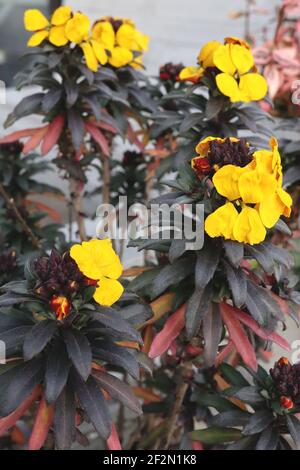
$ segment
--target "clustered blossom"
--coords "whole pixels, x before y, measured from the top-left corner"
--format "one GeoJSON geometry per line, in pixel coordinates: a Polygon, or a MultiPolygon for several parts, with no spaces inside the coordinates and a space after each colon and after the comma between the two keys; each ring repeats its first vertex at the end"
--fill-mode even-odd
{"type": "Polygon", "coordinates": [[[70,313],[72,306],[72,299],[83,293],[85,289],[91,286],[95,286],[94,300],[99,304],[105,306],[110,306],[118,300],[124,291],[123,287],[117,279],[121,276],[123,268],[119,258],[112,247],[111,240],[107,239],[103,240],[94,239],[80,244],[73,245],[70,251],[61,255],[57,251],[53,250],[49,257],[41,257],[36,260],[34,264],[34,270],[38,279],[35,289],[37,294],[49,302],[50,309],[54,312],[60,321],[70,313]]]}
{"type": "Polygon", "coordinates": [[[270,374],[273,380],[275,386],[276,394],[279,395],[280,401],[281,406],[286,409],[291,409],[296,405],[300,405],[300,363],[292,365],[286,357],[282,357],[275,363],[274,368],[270,369],[270,374]]]}
{"type": "Polygon", "coordinates": [[[180,74],[180,79],[198,83],[208,70],[214,73],[216,84],[218,89],[221,93],[229,98],[231,102],[247,102],[261,100],[267,93],[268,88],[265,78],[257,72],[250,46],[246,41],[235,37],[229,37],[224,39],[224,44],[214,40],[207,43],[201,50],[198,56],[198,66],[190,66],[183,69],[180,74]]]}
{"type": "Polygon", "coordinates": [[[135,67],[141,66],[142,55],[148,48],[149,38],[145,35],[136,29],[134,22],[129,19],[106,17],[100,18],[91,28],[91,22],[88,16],[80,12],[73,13],[71,8],[67,6],[57,8],[49,21],[39,10],[33,9],[25,11],[24,23],[26,30],[30,31],[34,33],[28,41],[28,47],[35,47],[41,45],[45,40],[57,47],[62,47],[69,44],[72,48],[79,46],[83,52],[87,66],[95,73],[98,69],[99,65],[104,65],[108,64],[116,68],[122,67],[128,65],[135,67]]]}
{"type": "Polygon", "coordinates": [[[174,83],[178,81],[180,73],[184,67],[182,63],[177,64],[171,63],[173,62],[168,62],[160,67],[159,76],[161,80],[166,81],[170,81],[174,83]]]}
{"type": "Polygon", "coordinates": [[[274,226],[282,215],[289,217],[291,210],[292,200],[290,196],[282,187],[282,169],[277,140],[272,137],[270,141],[271,150],[259,150],[252,153],[248,144],[236,138],[224,139],[212,137],[208,137],[197,145],[196,150],[199,155],[192,160],[191,165],[198,176],[213,173],[212,182],[218,194],[226,199],[225,203],[208,216],[205,221],[205,231],[212,238],[219,237],[245,243],[254,244],[262,243],[266,236],[266,229],[274,226]]]}

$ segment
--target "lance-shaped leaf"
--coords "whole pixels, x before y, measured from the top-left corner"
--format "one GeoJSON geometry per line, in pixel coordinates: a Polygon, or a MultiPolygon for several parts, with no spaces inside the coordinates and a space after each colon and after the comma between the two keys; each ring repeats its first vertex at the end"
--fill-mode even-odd
{"type": "Polygon", "coordinates": [[[225,363],[220,366],[220,370],[222,375],[230,384],[234,386],[241,387],[247,386],[250,384],[249,383],[237,369],[226,363],[225,363]]]}
{"type": "Polygon", "coordinates": [[[209,310],[208,314],[204,317],[203,324],[203,336],[205,341],[204,352],[204,356],[206,364],[210,367],[214,364],[218,350],[219,343],[221,338],[223,326],[218,304],[212,302],[212,306],[209,310]]]}
{"type": "Polygon", "coordinates": [[[12,125],[16,121],[21,118],[37,112],[39,111],[41,106],[41,102],[44,96],[44,93],[36,93],[32,95],[27,96],[20,101],[14,109],[12,113],[9,114],[4,124],[5,129],[6,128],[12,125]]]}
{"type": "Polygon", "coordinates": [[[236,269],[232,268],[228,263],[225,263],[225,267],[226,275],[230,289],[232,293],[234,304],[239,308],[245,304],[247,296],[247,283],[246,276],[240,268],[236,269]]]}
{"type": "MultiPolygon", "coordinates": [[[[36,133],[37,129],[37,128],[29,128],[22,130],[13,132],[5,136],[0,139],[0,144],[2,144],[14,142],[17,140],[27,137],[31,137],[36,133]]],[[[38,130],[42,129],[40,128],[38,128],[38,130]]]]}
{"type": "Polygon", "coordinates": [[[47,133],[45,136],[41,149],[42,155],[45,155],[50,152],[51,149],[56,145],[63,130],[65,122],[64,116],[63,115],[59,115],[55,117],[55,119],[49,124],[48,128],[47,133]]]}
{"type": "Polygon", "coordinates": [[[228,260],[235,266],[239,266],[243,258],[244,254],[244,245],[241,243],[233,241],[227,240],[224,243],[225,253],[228,260]]]}
{"type": "Polygon", "coordinates": [[[74,393],[71,386],[67,385],[63,390],[57,400],[55,406],[54,424],[55,436],[55,441],[57,449],[60,450],[70,449],[70,448],[75,436],[76,426],[75,428],[76,407],[74,393]]]}
{"type": "Polygon", "coordinates": [[[251,417],[247,425],[244,427],[243,432],[244,435],[250,435],[259,433],[265,429],[273,422],[274,418],[273,414],[271,410],[256,410],[254,414],[251,417]]]}
{"type": "Polygon", "coordinates": [[[111,434],[108,439],[107,442],[107,446],[109,450],[122,450],[122,449],[119,437],[117,431],[116,427],[113,423],[112,426],[111,434]]]}
{"type": "Polygon", "coordinates": [[[79,330],[74,328],[70,329],[63,329],[63,338],[64,338],[68,354],[75,368],[83,379],[87,380],[91,370],[92,355],[90,345],[87,339],[79,330]]]}
{"type": "Polygon", "coordinates": [[[214,445],[229,442],[236,441],[241,439],[242,435],[240,430],[234,428],[222,427],[211,427],[206,429],[194,431],[190,433],[191,439],[195,441],[199,441],[203,444],[210,445],[214,445]]]}
{"type": "Polygon", "coordinates": [[[96,358],[106,362],[109,364],[115,365],[122,368],[127,372],[134,378],[138,380],[139,378],[139,366],[137,361],[135,357],[125,348],[112,343],[107,341],[99,343],[93,343],[93,354],[96,358]]]}
{"type": "Polygon", "coordinates": [[[245,364],[249,366],[252,370],[257,370],[257,362],[255,352],[246,334],[244,329],[235,314],[235,311],[233,307],[224,302],[222,302],[220,306],[221,315],[224,322],[228,330],[230,338],[233,342],[238,352],[242,358],[245,364]]]}
{"type": "Polygon", "coordinates": [[[236,309],[236,315],[240,321],[242,323],[251,329],[256,335],[265,340],[273,342],[277,344],[288,351],[291,351],[291,346],[285,339],[275,332],[270,332],[260,326],[248,315],[246,313],[236,309]]]}
{"type": "Polygon", "coordinates": [[[111,421],[107,405],[99,386],[93,377],[90,377],[85,383],[77,374],[74,378],[74,382],[76,393],[81,405],[93,424],[96,430],[103,439],[107,440],[111,433],[112,422],[111,421]]]}
{"type": "Polygon", "coordinates": [[[131,387],[130,387],[119,379],[107,373],[99,371],[93,371],[92,375],[101,387],[108,392],[111,397],[119,401],[124,405],[139,415],[142,414],[142,410],[140,404],[138,400],[133,393],[131,387]]]}
{"type": "Polygon", "coordinates": [[[150,349],[149,354],[149,358],[154,358],[160,356],[169,349],[173,341],[177,338],[184,327],[185,323],[185,315],[186,307],[187,306],[183,305],[174,313],[169,317],[165,324],[163,328],[155,337],[150,349]]]}
{"type": "Polygon", "coordinates": [[[204,291],[196,289],[191,297],[187,303],[186,314],[186,328],[188,337],[191,338],[197,334],[200,327],[201,323],[210,310],[211,306],[212,290],[209,284],[204,291]]]}
{"type": "Polygon", "coordinates": [[[6,354],[18,348],[23,345],[24,339],[28,333],[32,328],[32,327],[28,325],[25,325],[21,326],[17,326],[15,327],[0,333],[0,341],[4,341],[6,349],[6,354]]]}
{"type": "Polygon", "coordinates": [[[68,112],[68,126],[71,132],[73,144],[76,150],[79,151],[80,148],[83,142],[85,131],[84,121],[83,120],[81,116],[77,111],[72,108],[68,112]]]}
{"type": "Polygon", "coordinates": [[[265,400],[263,396],[261,395],[260,390],[258,387],[254,386],[246,386],[236,390],[236,388],[226,390],[226,395],[228,396],[232,396],[246,403],[255,404],[260,403],[265,400]]]}
{"type": "Polygon", "coordinates": [[[150,307],[146,304],[140,303],[136,303],[127,306],[119,310],[119,315],[120,313],[121,318],[127,321],[131,324],[134,325],[138,325],[143,323],[152,317],[152,311],[150,307]]]}
{"type": "Polygon", "coordinates": [[[284,315],[281,310],[278,304],[274,299],[267,289],[260,287],[249,281],[248,282],[248,293],[246,303],[248,309],[251,314],[258,323],[264,327],[268,327],[271,323],[272,317],[278,319],[276,320],[284,321],[284,315]]]}
{"type": "Polygon", "coordinates": [[[278,442],[279,436],[278,432],[276,428],[272,426],[269,426],[262,432],[257,442],[255,449],[258,450],[275,450],[277,446],[278,442]]]}
{"type": "Polygon", "coordinates": [[[204,289],[213,277],[216,270],[219,262],[220,252],[220,248],[214,244],[210,244],[203,249],[198,253],[197,258],[195,269],[195,280],[196,288],[200,290],[205,290],[204,289]]]}
{"type": "Polygon", "coordinates": [[[110,328],[116,332],[120,333],[124,336],[126,335],[127,339],[131,339],[141,344],[143,343],[140,333],[134,328],[126,321],[122,319],[121,315],[116,311],[110,308],[106,307],[99,307],[97,313],[93,314],[93,319],[98,322],[105,326],[110,328]]]}
{"type": "Polygon", "coordinates": [[[300,423],[298,419],[295,416],[291,415],[287,415],[286,419],[287,421],[288,428],[290,432],[292,438],[295,444],[297,450],[299,450],[300,448],[300,423]]]}
{"type": "Polygon", "coordinates": [[[104,156],[109,157],[110,155],[110,150],[108,141],[104,135],[100,130],[100,129],[89,122],[86,122],[85,125],[86,130],[90,133],[93,138],[99,145],[101,149],[104,156]]]}
{"type": "Polygon", "coordinates": [[[239,410],[229,410],[231,411],[226,411],[218,414],[213,417],[211,421],[212,426],[229,427],[233,427],[242,426],[246,425],[249,421],[251,414],[245,411],[239,410]]]}
{"type": "Polygon", "coordinates": [[[57,323],[52,320],[43,320],[35,325],[25,337],[23,348],[24,359],[28,360],[31,359],[42,351],[51,339],[57,330],[57,323]]]}
{"type": "Polygon", "coordinates": [[[54,405],[48,405],[44,397],[40,401],[35,420],[32,432],[29,440],[28,447],[29,450],[37,450],[41,449],[47,437],[50,428],[53,422],[54,412],[54,405]]]}
{"type": "Polygon", "coordinates": [[[8,416],[1,419],[0,420],[0,436],[4,435],[10,428],[14,426],[17,421],[19,420],[35,401],[40,395],[42,390],[40,386],[36,386],[32,393],[21,403],[17,409],[8,416]]]}
{"type": "Polygon", "coordinates": [[[65,386],[68,378],[70,366],[70,360],[67,353],[65,345],[60,338],[55,341],[50,350],[47,356],[46,368],[45,375],[45,396],[47,403],[51,403],[55,402],[65,386]]]}
{"type": "Polygon", "coordinates": [[[194,265],[189,256],[185,258],[179,259],[172,264],[167,265],[162,268],[159,273],[154,279],[152,284],[150,288],[151,296],[152,298],[157,297],[161,294],[168,288],[172,285],[176,285],[191,274],[194,270],[194,265]]]}
{"type": "Polygon", "coordinates": [[[36,130],[36,131],[32,136],[26,143],[23,148],[23,152],[25,155],[27,154],[38,147],[45,136],[47,132],[49,126],[45,126],[45,127],[37,129],[36,130]]]}
{"type": "Polygon", "coordinates": [[[0,417],[6,417],[18,408],[23,401],[29,396],[40,382],[42,378],[42,368],[43,364],[40,359],[35,359],[30,361],[20,364],[12,368],[0,375],[0,393],[1,397],[0,406],[0,417]]]}

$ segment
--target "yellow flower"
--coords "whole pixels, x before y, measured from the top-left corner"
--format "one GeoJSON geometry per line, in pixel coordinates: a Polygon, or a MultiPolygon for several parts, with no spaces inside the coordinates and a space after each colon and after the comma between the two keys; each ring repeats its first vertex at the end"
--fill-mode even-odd
{"type": "Polygon", "coordinates": [[[230,139],[233,144],[227,139],[208,137],[199,143],[196,149],[201,156],[193,159],[191,164],[194,169],[204,166],[197,162],[197,158],[208,160],[215,156],[218,160],[223,151],[229,161],[249,161],[244,167],[237,164],[226,164],[217,169],[212,179],[215,188],[219,194],[227,199],[226,203],[208,216],[205,222],[205,229],[209,236],[214,237],[222,236],[240,242],[252,244],[261,243],[266,235],[266,229],[274,226],[282,214],[288,218],[291,212],[292,198],[282,187],[282,173],[281,160],[276,139],[271,137],[270,142],[271,150],[259,150],[253,153],[247,153],[247,146],[237,139],[230,139]],[[211,146],[213,141],[217,141],[217,145],[211,146]]]}
{"type": "Polygon", "coordinates": [[[179,79],[183,81],[190,81],[196,83],[201,79],[204,74],[205,70],[201,67],[194,66],[190,66],[182,69],[179,75],[179,79]]]}
{"type": "Polygon", "coordinates": [[[198,56],[198,63],[204,68],[210,67],[214,67],[215,66],[213,58],[214,58],[214,53],[221,45],[222,44],[218,41],[214,40],[205,44],[201,50],[198,56]]]}
{"type": "Polygon", "coordinates": [[[34,47],[38,46],[46,39],[48,39],[50,43],[58,47],[66,45],[68,43],[68,39],[65,33],[65,28],[72,15],[71,8],[66,6],[67,7],[60,7],[56,9],[51,18],[51,23],[47,19],[39,10],[33,9],[26,11],[24,17],[24,24],[26,30],[35,32],[28,41],[28,47],[34,47]]]}
{"type": "Polygon", "coordinates": [[[233,232],[234,240],[243,243],[248,243],[252,245],[260,243],[265,239],[266,234],[266,230],[260,217],[257,211],[253,208],[249,207],[245,205],[240,213],[239,213],[233,228],[233,232]]]}
{"type": "Polygon", "coordinates": [[[92,239],[93,240],[74,245],[69,252],[72,258],[76,263],[79,269],[87,278],[98,281],[96,290],[94,296],[95,301],[101,305],[106,306],[111,306],[120,298],[124,290],[124,288],[118,280],[122,273],[123,268],[119,258],[112,246],[111,240],[107,239],[102,240],[92,239]]]}
{"type": "Polygon", "coordinates": [[[235,207],[232,203],[228,202],[226,204],[220,207],[207,217],[205,221],[205,230],[208,235],[213,238],[222,236],[226,239],[233,239],[233,229],[239,214],[235,207]]]}
{"type": "Polygon", "coordinates": [[[73,16],[68,22],[65,29],[66,35],[70,42],[77,44],[81,43],[89,38],[90,21],[87,16],[77,11],[73,16]]]}
{"type": "Polygon", "coordinates": [[[246,102],[260,100],[266,95],[268,90],[267,83],[263,76],[257,73],[249,73],[254,67],[254,59],[249,46],[246,42],[235,38],[225,38],[225,44],[216,49],[213,55],[213,61],[216,67],[222,72],[216,76],[216,83],[221,93],[230,98],[231,102],[243,101],[246,102]]]}
{"type": "Polygon", "coordinates": [[[128,24],[121,25],[116,34],[116,38],[117,44],[121,47],[129,49],[129,50],[142,52],[148,49],[149,37],[141,33],[135,29],[132,25],[128,24]]]}

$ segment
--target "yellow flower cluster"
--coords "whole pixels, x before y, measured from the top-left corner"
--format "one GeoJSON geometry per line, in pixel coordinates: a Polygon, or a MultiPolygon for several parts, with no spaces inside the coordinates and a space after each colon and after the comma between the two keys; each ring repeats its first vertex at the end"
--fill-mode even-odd
{"type": "Polygon", "coordinates": [[[70,251],[70,255],[77,265],[80,271],[91,281],[91,285],[95,285],[96,289],[94,295],[94,300],[101,305],[106,306],[111,306],[120,298],[124,290],[123,286],[118,280],[122,273],[123,267],[119,258],[112,247],[112,243],[110,239],[98,240],[100,239],[92,239],[92,240],[78,244],[73,245],[70,251]]]}
{"type": "Polygon", "coordinates": [[[96,22],[91,29],[91,23],[89,18],[84,14],[80,12],[73,13],[70,7],[65,6],[57,8],[49,21],[38,9],[30,9],[25,12],[24,21],[25,29],[34,33],[28,41],[28,47],[34,47],[39,46],[44,40],[48,40],[53,46],[60,47],[70,44],[78,45],[82,49],[87,65],[92,71],[97,72],[99,65],[109,64],[113,67],[117,68],[129,65],[136,67],[141,66],[142,56],[143,52],[148,49],[149,37],[137,30],[134,23],[130,20],[126,19],[105,17],[96,22]]]}
{"type": "Polygon", "coordinates": [[[198,60],[199,66],[193,66],[184,68],[180,74],[180,79],[194,82],[198,82],[204,74],[207,68],[215,68],[218,72],[216,76],[216,84],[220,92],[224,95],[230,98],[230,102],[247,102],[260,100],[266,96],[268,88],[266,80],[263,76],[257,73],[252,52],[248,43],[238,38],[233,37],[229,37],[224,39],[224,45],[217,41],[210,41],[202,48],[198,56],[198,60]]]}
{"type": "MultiPolygon", "coordinates": [[[[291,211],[292,200],[290,196],[282,187],[282,170],[281,161],[276,138],[271,138],[270,142],[271,150],[259,150],[254,152],[249,163],[245,167],[232,164],[226,164],[217,169],[212,179],[213,184],[218,194],[226,198],[226,202],[207,217],[205,221],[205,231],[211,237],[222,237],[244,243],[255,244],[261,243],[266,238],[266,229],[274,226],[282,214],[288,218],[291,211]]],[[[198,159],[208,159],[211,142],[217,141],[222,145],[227,139],[208,137],[199,143],[196,149],[200,155],[191,161],[194,169],[198,159]]],[[[231,138],[230,142],[239,142],[239,139],[231,138]]]]}

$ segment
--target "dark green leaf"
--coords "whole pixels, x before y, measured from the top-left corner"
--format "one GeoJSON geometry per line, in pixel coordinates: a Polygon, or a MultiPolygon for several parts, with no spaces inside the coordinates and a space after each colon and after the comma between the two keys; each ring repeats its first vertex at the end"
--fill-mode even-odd
{"type": "Polygon", "coordinates": [[[73,328],[74,329],[63,329],[63,336],[67,349],[68,354],[74,366],[80,375],[84,380],[87,380],[91,370],[92,355],[90,345],[86,337],[77,329],[73,328]]]}
{"type": "Polygon", "coordinates": [[[188,337],[191,338],[196,335],[200,327],[202,321],[209,312],[211,308],[212,289],[208,285],[205,290],[195,290],[193,294],[190,298],[187,304],[186,315],[186,328],[188,337]]]}
{"type": "Polygon", "coordinates": [[[295,416],[291,415],[287,415],[286,417],[288,428],[290,432],[292,438],[295,444],[297,450],[300,450],[300,423],[298,419],[295,416]]]}
{"type": "Polygon", "coordinates": [[[58,450],[70,450],[72,444],[75,437],[75,433],[76,429],[75,425],[76,411],[76,407],[74,393],[70,386],[68,384],[63,390],[57,400],[55,405],[54,426],[55,442],[58,450]]]}
{"type": "Polygon", "coordinates": [[[257,410],[251,417],[247,425],[244,427],[243,432],[244,435],[249,435],[256,434],[261,432],[269,426],[274,419],[273,413],[269,410],[257,410]]]}
{"type": "Polygon", "coordinates": [[[99,384],[101,388],[105,389],[111,397],[119,401],[124,405],[139,415],[142,414],[142,410],[139,401],[133,393],[131,388],[125,383],[116,377],[104,372],[98,371],[94,371],[93,376],[99,384]]]}
{"type": "Polygon", "coordinates": [[[233,268],[227,262],[225,264],[226,275],[230,289],[231,290],[235,306],[239,308],[245,304],[247,296],[247,280],[242,269],[238,268],[237,269],[233,268]]]}
{"type": "Polygon", "coordinates": [[[31,328],[30,332],[26,335],[23,347],[23,351],[24,357],[27,360],[31,359],[39,354],[45,347],[51,339],[55,333],[57,329],[57,323],[52,320],[43,320],[35,325],[31,328]]]}
{"type": "Polygon", "coordinates": [[[42,378],[42,361],[38,359],[35,359],[30,361],[20,364],[10,369],[6,372],[0,375],[0,394],[1,398],[0,403],[0,417],[8,416],[12,412],[31,394],[34,389],[40,382],[42,378]]]}
{"type": "Polygon", "coordinates": [[[199,441],[204,444],[209,445],[214,445],[229,442],[236,441],[241,439],[242,435],[240,430],[234,428],[220,427],[211,427],[207,429],[194,431],[190,433],[190,436],[193,441],[199,441]]]}
{"type": "Polygon", "coordinates": [[[70,363],[65,346],[61,339],[57,339],[52,346],[48,354],[46,366],[45,379],[45,397],[48,403],[52,403],[55,402],[65,386],[67,382],[70,367],[70,363]]]}
{"type": "Polygon", "coordinates": [[[208,314],[204,317],[203,322],[203,336],[205,340],[204,351],[204,357],[206,365],[210,367],[214,365],[218,349],[222,334],[223,323],[221,317],[218,304],[212,302],[212,308],[209,309],[208,314]]]}
{"type": "Polygon", "coordinates": [[[74,379],[74,382],[76,393],[81,405],[90,419],[96,430],[103,439],[107,440],[111,433],[111,427],[112,425],[107,405],[100,388],[95,380],[91,375],[85,383],[77,374],[74,379]]]}
{"type": "Polygon", "coordinates": [[[244,245],[241,243],[233,241],[226,240],[224,243],[225,252],[228,259],[234,266],[239,266],[243,258],[244,254],[244,245]]]}
{"type": "Polygon", "coordinates": [[[257,450],[275,450],[277,446],[279,437],[278,432],[276,428],[272,426],[270,426],[264,430],[260,436],[255,448],[257,450]]]}

